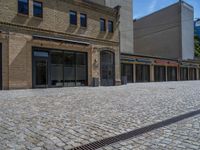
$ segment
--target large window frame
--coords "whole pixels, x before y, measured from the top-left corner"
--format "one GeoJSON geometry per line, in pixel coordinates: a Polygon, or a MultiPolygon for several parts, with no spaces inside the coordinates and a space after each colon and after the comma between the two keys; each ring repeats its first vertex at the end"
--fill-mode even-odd
{"type": "Polygon", "coordinates": [[[28,16],[29,15],[29,0],[18,0],[18,14],[27,15],[28,16]],[[22,4],[22,3],[26,3],[26,4],[22,4]],[[26,2],[23,2],[23,1],[26,1],[26,2]],[[25,10],[23,10],[24,8],[25,10]],[[25,7],[25,6],[27,6],[25,7]],[[28,7],[26,8],[26,7],[28,7]]]}
{"type": "MultiPolygon", "coordinates": [[[[88,86],[88,54],[87,52],[83,52],[68,50],[50,49],[47,48],[33,47],[32,53],[32,57],[33,61],[39,57],[46,57],[45,53],[48,52],[48,58],[47,56],[48,62],[48,88],[61,87],[80,86],[88,86]],[[74,55],[74,62],[70,65],[72,65],[72,69],[74,69],[74,74],[71,75],[74,75],[74,81],[69,81],[71,82],[67,83],[66,78],[69,78],[66,76],[65,67],[67,67],[65,63],[65,54],[68,54],[66,53],[70,53],[74,55]],[[62,74],[57,74],[59,75],[53,74],[56,76],[54,77],[62,76],[62,80],[61,81],[59,77],[59,82],[56,81],[58,79],[56,78],[52,78],[52,67],[56,68],[56,65],[58,65],[62,67],[62,74]],[[63,63],[61,64],[60,62],[56,63],[52,63],[52,53],[61,53],[62,55],[62,57],[60,61],[63,63]],[[83,62],[79,62],[78,64],[77,58],[78,60],[77,55],[78,55],[81,54],[84,58],[84,64],[83,62]],[[84,75],[77,75],[80,74],[81,69],[83,70],[84,68],[84,75]],[[40,52],[40,55],[42,56],[37,55],[37,52],[40,52]],[[77,80],[81,78],[79,77],[82,77],[82,80],[77,80]],[[42,53],[41,52],[44,52],[44,54],[42,53]],[[51,84],[54,83],[56,84],[51,84]],[[34,55],[35,53],[36,55],[34,55]],[[84,76],[84,80],[83,78],[84,76]],[[55,81],[53,81],[54,79],[55,81]]],[[[33,88],[34,88],[38,86],[34,85],[35,81],[34,80],[35,79],[34,72],[34,67],[33,65],[33,88]]]]}

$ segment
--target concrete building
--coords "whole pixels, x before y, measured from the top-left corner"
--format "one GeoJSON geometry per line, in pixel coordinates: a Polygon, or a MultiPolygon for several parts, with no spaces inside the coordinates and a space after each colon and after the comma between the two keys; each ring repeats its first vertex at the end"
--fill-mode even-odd
{"type": "Polygon", "coordinates": [[[123,53],[134,54],[133,35],[133,9],[132,5],[133,1],[131,0],[87,0],[85,1],[90,1],[94,3],[98,3],[98,4],[107,6],[113,8],[119,6],[120,6],[119,17],[120,25],[119,23],[120,37],[120,51],[123,53]]]}
{"type": "Polygon", "coordinates": [[[186,3],[182,1],[174,4],[149,15],[141,18],[134,21],[134,36],[135,54],[136,54],[161,57],[173,59],[178,59],[185,60],[194,58],[194,29],[193,24],[194,12],[193,7],[186,3]]]}
{"type": "Polygon", "coordinates": [[[86,86],[100,83],[100,85],[116,85],[120,84],[120,61],[118,19],[118,10],[113,8],[89,3],[77,0],[72,1],[62,0],[44,1],[22,0],[8,0],[6,1],[0,1],[0,55],[0,79],[1,77],[0,84],[1,89],[33,88],[50,87],[77,86],[86,86]]]}

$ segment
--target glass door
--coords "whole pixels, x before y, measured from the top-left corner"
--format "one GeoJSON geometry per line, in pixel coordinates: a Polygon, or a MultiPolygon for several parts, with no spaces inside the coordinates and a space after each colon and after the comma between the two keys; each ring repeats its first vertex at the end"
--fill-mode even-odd
{"type": "Polygon", "coordinates": [[[131,64],[122,64],[121,67],[122,71],[121,69],[121,74],[124,78],[124,75],[127,79],[127,83],[133,83],[133,65],[131,64]]]}
{"type": "Polygon", "coordinates": [[[33,87],[36,88],[44,88],[48,87],[48,82],[49,84],[48,79],[49,79],[48,74],[48,58],[36,57],[34,57],[33,62],[33,87]]]}

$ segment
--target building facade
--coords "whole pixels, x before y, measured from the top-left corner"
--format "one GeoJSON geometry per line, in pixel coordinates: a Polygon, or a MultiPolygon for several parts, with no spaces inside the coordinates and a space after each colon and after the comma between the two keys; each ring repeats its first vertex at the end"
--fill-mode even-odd
{"type": "Polygon", "coordinates": [[[194,29],[193,24],[194,12],[193,7],[186,3],[182,1],[174,4],[149,15],[141,18],[134,21],[134,36],[135,54],[154,56],[175,59],[181,59],[185,60],[190,59],[194,59],[194,29]]]}
{"type": "MultiPolygon", "coordinates": [[[[56,0],[52,1],[42,0],[9,0],[0,2],[0,89],[44,88],[59,87],[84,86],[111,86],[137,82],[159,82],[185,80],[196,80],[200,79],[200,62],[185,59],[193,58],[193,52],[190,46],[187,50],[182,41],[188,40],[189,46],[193,38],[190,34],[195,29],[190,29],[190,21],[184,24],[184,18],[193,16],[193,9],[188,5],[184,3],[175,4],[157,13],[135,22],[135,32],[133,32],[132,7],[132,0],[121,1],[107,0],[93,1],[95,0],[56,0]],[[161,34],[149,34],[152,32],[157,32],[156,22],[158,22],[166,15],[175,17],[171,20],[183,20],[176,23],[174,28],[168,24],[169,31],[161,34]],[[140,29],[144,30],[141,34],[148,33],[147,37],[138,38],[141,33],[140,29]],[[151,45],[160,42],[158,49],[151,45]],[[147,23],[152,25],[147,32],[146,27],[147,23]],[[181,9],[185,9],[180,15],[176,15],[181,9]],[[143,42],[144,49],[137,48],[143,42]],[[173,40],[169,39],[173,34],[173,40]],[[155,23],[152,23],[152,17],[155,23]],[[180,37],[182,34],[184,38],[180,37]]],[[[162,23],[166,23],[166,18],[162,23]]],[[[158,28],[163,30],[163,27],[158,28]]]]}
{"type": "Polygon", "coordinates": [[[24,0],[9,0],[0,2],[1,7],[0,12],[0,48],[1,64],[0,72],[1,76],[0,85],[1,89],[35,88],[46,87],[82,86],[93,85],[94,83],[98,85],[116,85],[120,84],[120,63],[118,17],[118,10],[113,8],[97,5],[78,0],[71,1],[65,0],[44,1],[24,0]]]}
{"type": "Polygon", "coordinates": [[[120,52],[130,54],[134,54],[134,44],[133,39],[134,41],[133,35],[134,37],[133,28],[133,0],[86,0],[91,2],[106,6],[111,8],[120,7],[119,14],[119,19],[120,25],[119,23],[120,43],[120,52]]]}
{"type": "Polygon", "coordinates": [[[122,84],[132,83],[139,82],[158,82],[177,81],[196,80],[200,80],[200,62],[198,61],[190,60],[186,61],[174,59],[165,58],[159,57],[155,57],[142,55],[122,54],[121,55],[121,66],[122,84]]]}

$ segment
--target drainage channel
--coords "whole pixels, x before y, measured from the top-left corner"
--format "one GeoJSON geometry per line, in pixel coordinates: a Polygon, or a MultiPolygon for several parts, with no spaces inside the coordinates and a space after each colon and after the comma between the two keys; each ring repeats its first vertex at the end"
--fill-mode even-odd
{"type": "Polygon", "coordinates": [[[167,126],[185,119],[195,116],[200,114],[200,109],[195,111],[194,111],[177,116],[160,122],[147,126],[141,128],[125,133],[115,136],[109,138],[103,139],[99,141],[94,142],[78,147],[71,149],[72,150],[96,150],[96,149],[104,147],[121,141],[127,140],[132,138],[143,134],[151,131],[154,130],[167,126]]]}

